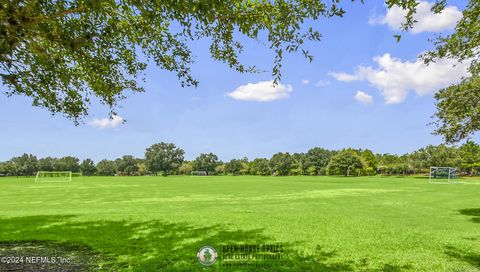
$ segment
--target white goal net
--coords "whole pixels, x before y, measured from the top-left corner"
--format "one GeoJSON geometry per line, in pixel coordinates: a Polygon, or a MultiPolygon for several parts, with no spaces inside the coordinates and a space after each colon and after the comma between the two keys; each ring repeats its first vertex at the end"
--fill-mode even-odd
{"type": "Polygon", "coordinates": [[[38,171],[35,180],[35,182],[68,182],[72,180],[72,172],[70,171],[55,171],[57,172],[51,171],[38,171]]]}
{"type": "Polygon", "coordinates": [[[191,174],[193,176],[207,176],[207,171],[192,171],[191,174]]]}
{"type": "Polygon", "coordinates": [[[441,167],[431,166],[430,169],[429,179],[429,183],[438,183],[442,184],[457,183],[462,183],[457,181],[458,176],[457,175],[457,168],[449,167],[441,167]]]}

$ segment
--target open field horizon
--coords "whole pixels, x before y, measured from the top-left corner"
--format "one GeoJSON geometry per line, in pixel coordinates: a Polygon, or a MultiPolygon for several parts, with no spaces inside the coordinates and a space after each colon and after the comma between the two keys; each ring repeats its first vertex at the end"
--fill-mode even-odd
{"type": "MultiPolygon", "coordinates": [[[[193,177],[189,176],[141,176],[137,177],[77,177],[70,182],[54,183],[35,183],[33,178],[0,178],[0,241],[4,252],[35,252],[35,247],[70,255],[74,261],[90,265],[81,268],[108,271],[188,271],[205,269],[197,262],[196,253],[201,246],[210,245],[218,249],[221,245],[240,244],[281,244],[285,246],[283,266],[275,267],[275,271],[480,271],[480,204],[478,200],[480,185],[461,184],[441,185],[428,184],[428,179],[411,177],[338,177],[300,176],[282,177],[236,176],[193,177]]],[[[225,270],[221,259],[208,270],[225,270]]],[[[257,271],[263,269],[243,267],[238,271],[257,271]]],[[[480,183],[478,178],[461,179],[470,183],[480,183]]]]}

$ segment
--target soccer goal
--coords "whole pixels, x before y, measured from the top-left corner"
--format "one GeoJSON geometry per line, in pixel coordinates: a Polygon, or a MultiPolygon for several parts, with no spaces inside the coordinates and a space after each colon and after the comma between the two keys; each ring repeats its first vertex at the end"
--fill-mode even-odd
{"type": "Polygon", "coordinates": [[[83,173],[81,172],[72,172],[72,177],[82,177],[83,175],[83,173]]]}
{"type": "Polygon", "coordinates": [[[70,171],[56,171],[58,172],[50,171],[38,171],[35,180],[35,182],[68,182],[72,180],[72,172],[70,171]]]}
{"type": "Polygon", "coordinates": [[[457,168],[449,167],[441,167],[431,166],[430,169],[429,179],[429,183],[442,184],[461,183],[463,182],[458,182],[456,179],[458,178],[457,173],[457,168]]]}
{"type": "Polygon", "coordinates": [[[193,176],[207,176],[207,171],[192,171],[191,174],[193,176]]]}

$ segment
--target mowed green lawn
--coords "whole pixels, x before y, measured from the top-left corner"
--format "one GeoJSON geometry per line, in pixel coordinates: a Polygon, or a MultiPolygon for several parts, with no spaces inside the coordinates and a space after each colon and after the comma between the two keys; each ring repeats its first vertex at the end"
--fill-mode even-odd
{"type": "MultiPolygon", "coordinates": [[[[216,247],[227,244],[284,244],[285,250],[283,264],[271,270],[278,271],[480,271],[480,184],[432,185],[422,178],[372,177],[260,177],[253,176],[225,177],[173,177],[75,177],[71,183],[35,183],[32,178],[0,178],[0,247],[5,255],[44,255],[53,254],[69,257],[73,262],[89,264],[90,267],[79,265],[79,270],[91,268],[109,271],[207,271],[230,270],[221,266],[221,259],[213,267],[203,268],[196,259],[197,249],[206,244],[216,247]]],[[[257,271],[262,269],[243,267],[234,271],[257,271]]],[[[469,178],[468,183],[480,182],[469,178]]]]}

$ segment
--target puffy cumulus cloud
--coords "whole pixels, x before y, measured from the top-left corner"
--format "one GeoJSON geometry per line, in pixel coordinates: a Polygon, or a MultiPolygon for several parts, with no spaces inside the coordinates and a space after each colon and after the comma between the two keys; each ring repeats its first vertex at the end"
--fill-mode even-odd
{"type": "Polygon", "coordinates": [[[372,103],[373,101],[373,97],[370,95],[362,91],[357,91],[356,95],[354,97],[355,99],[363,104],[367,105],[372,103]]]}
{"type": "Polygon", "coordinates": [[[331,73],[337,80],[342,81],[363,80],[367,81],[381,92],[387,104],[403,103],[410,90],[421,96],[432,93],[442,88],[444,88],[461,81],[462,77],[468,76],[469,61],[465,61],[461,63],[453,59],[441,59],[434,63],[427,65],[419,58],[414,61],[404,61],[393,57],[387,53],[382,56],[375,57],[373,60],[377,63],[378,67],[364,66],[358,66],[354,74],[340,73],[331,73]]]}
{"type": "MultiPolygon", "coordinates": [[[[455,25],[462,17],[462,12],[455,6],[447,6],[442,12],[437,14],[431,11],[433,3],[425,1],[420,1],[413,19],[417,21],[411,30],[412,33],[431,32],[436,32],[454,29],[455,25]]],[[[380,24],[387,24],[391,29],[398,30],[401,28],[401,24],[405,22],[406,10],[405,10],[398,6],[395,5],[388,9],[385,15],[377,17],[371,17],[368,22],[373,25],[380,24]]]]}
{"type": "Polygon", "coordinates": [[[249,83],[238,87],[233,91],[226,94],[230,97],[236,100],[254,101],[263,102],[268,102],[288,98],[290,94],[293,90],[292,86],[288,84],[278,84],[274,86],[273,81],[263,81],[256,83],[249,83]]]}
{"type": "Polygon", "coordinates": [[[306,85],[309,84],[310,80],[306,79],[302,79],[304,80],[301,80],[302,84],[306,85]]]}
{"type": "Polygon", "coordinates": [[[115,115],[110,118],[102,118],[100,119],[96,118],[87,123],[89,124],[87,125],[94,127],[103,129],[108,128],[114,128],[118,126],[124,122],[124,120],[122,117],[115,115]]]}

